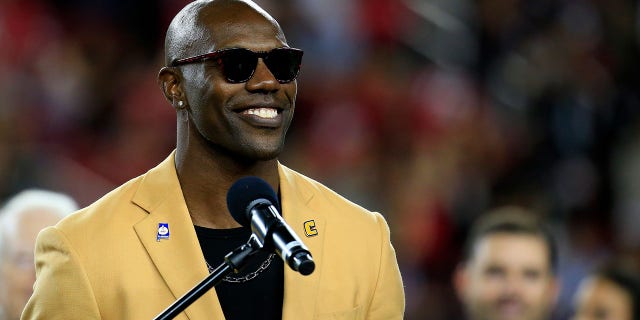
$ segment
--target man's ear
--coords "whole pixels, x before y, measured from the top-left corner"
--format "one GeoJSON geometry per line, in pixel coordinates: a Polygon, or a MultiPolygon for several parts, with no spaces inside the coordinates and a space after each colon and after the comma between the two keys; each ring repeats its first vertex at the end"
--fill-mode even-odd
{"type": "Polygon", "coordinates": [[[468,272],[465,264],[460,262],[457,266],[453,274],[453,285],[456,292],[460,300],[464,300],[465,292],[467,288],[469,279],[468,278],[468,272]]]}
{"type": "Polygon", "coordinates": [[[181,84],[181,78],[176,68],[170,67],[164,67],[159,71],[158,78],[158,82],[163,92],[166,99],[176,108],[183,108],[186,104],[186,100],[181,84]]]}

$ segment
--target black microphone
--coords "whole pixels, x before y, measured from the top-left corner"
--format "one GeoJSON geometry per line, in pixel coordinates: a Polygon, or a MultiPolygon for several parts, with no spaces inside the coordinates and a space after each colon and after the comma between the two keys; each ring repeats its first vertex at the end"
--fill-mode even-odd
{"type": "Polygon", "coordinates": [[[272,249],[294,270],[299,272],[303,275],[309,275],[314,271],[315,265],[310,252],[279,214],[279,202],[275,193],[268,183],[258,177],[244,177],[235,182],[230,188],[227,194],[227,206],[234,219],[240,224],[246,227],[251,227],[253,234],[264,248],[272,249]]]}

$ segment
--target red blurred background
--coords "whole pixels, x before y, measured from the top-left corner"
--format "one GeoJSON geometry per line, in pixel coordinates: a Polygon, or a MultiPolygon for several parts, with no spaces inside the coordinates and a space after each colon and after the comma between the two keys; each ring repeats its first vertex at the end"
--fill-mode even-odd
{"type": "MultiPolygon", "coordinates": [[[[640,19],[638,1],[632,0],[268,0],[257,1],[279,21],[291,45],[306,50],[299,85],[296,114],[282,162],[326,184],[364,207],[383,213],[389,221],[407,291],[407,319],[453,319],[462,317],[450,278],[471,220],[494,206],[509,204],[521,205],[540,213],[554,228],[561,245],[560,273],[563,289],[555,318],[566,319],[577,282],[593,267],[610,258],[622,258],[640,265],[640,138],[640,19]]],[[[120,184],[146,171],[167,156],[175,146],[175,114],[155,82],[162,63],[162,45],[168,21],[188,1],[64,0],[0,0],[0,201],[27,187],[42,187],[69,193],[85,206],[120,184]]]]}

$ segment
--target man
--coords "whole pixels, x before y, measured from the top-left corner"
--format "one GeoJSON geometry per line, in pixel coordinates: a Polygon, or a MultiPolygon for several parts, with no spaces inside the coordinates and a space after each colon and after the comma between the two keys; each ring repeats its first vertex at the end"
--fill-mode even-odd
{"type": "Polygon", "coordinates": [[[67,215],[78,209],[77,205],[74,200],[67,195],[46,190],[30,189],[21,192],[9,199],[0,211],[0,320],[18,320],[24,307],[32,293],[35,276],[34,264],[33,260],[35,240],[39,231],[47,226],[51,226],[67,215]]]}
{"type": "Polygon", "coordinates": [[[597,270],[586,278],[582,280],[578,290],[575,295],[575,310],[574,320],[640,320],[640,280],[636,271],[615,265],[609,265],[597,270]]]}
{"type": "Polygon", "coordinates": [[[228,252],[246,242],[251,232],[233,220],[226,206],[227,189],[242,176],[257,176],[268,182],[279,195],[283,217],[308,247],[316,263],[316,270],[307,277],[295,272],[267,252],[261,254],[240,273],[231,275],[188,307],[176,319],[358,319],[402,319],[404,307],[403,287],[387,224],[380,214],[370,212],[346,200],[322,185],[280,164],[277,159],[283,147],[285,134],[292,120],[297,90],[296,78],[303,52],[289,47],[278,23],[255,3],[241,0],[215,0],[190,2],[172,21],[167,32],[165,44],[166,66],[160,70],[158,79],[165,96],[177,112],[177,148],[166,160],[142,176],[131,180],[88,207],[40,234],[36,250],[37,277],[34,292],[23,314],[24,319],[152,319],[207,276],[208,266],[217,267],[228,252]]]}
{"type": "Polygon", "coordinates": [[[477,320],[502,319],[535,320],[548,319],[559,290],[555,276],[556,256],[556,247],[549,232],[537,221],[523,210],[515,207],[501,208],[482,216],[472,228],[468,238],[464,259],[456,271],[454,282],[459,296],[464,305],[469,318],[477,320]]]}

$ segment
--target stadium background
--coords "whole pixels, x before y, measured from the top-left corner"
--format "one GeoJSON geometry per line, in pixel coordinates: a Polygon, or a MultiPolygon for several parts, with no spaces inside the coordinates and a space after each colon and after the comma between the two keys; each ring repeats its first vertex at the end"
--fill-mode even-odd
{"type": "MultiPolygon", "coordinates": [[[[639,62],[640,26],[638,1],[626,0],[258,0],[281,24],[291,45],[305,50],[295,118],[282,162],[328,185],[363,206],[383,213],[389,222],[406,286],[408,319],[459,319],[461,311],[450,284],[451,272],[459,258],[460,247],[471,220],[497,205],[520,205],[536,211],[552,224],[561,244],[560,274],[563,288],[556,318],[563,319],[570,311],[571,296],[579,279],[595,265],[614,257],[640,265],[640,118],[639,62]]],[[[70,193],[84,206],[125,181],[144,172],[166,157],[175,145],[175,114],[156,85],[156,73],[162,65],[162,43],[169,20],[188,1],[180,0],[142,1],[110,0],[0,0],[0,201],[26,187],[43,187],[70,193]]]]}

